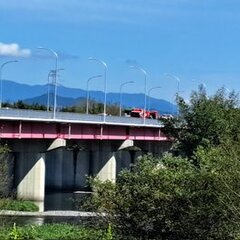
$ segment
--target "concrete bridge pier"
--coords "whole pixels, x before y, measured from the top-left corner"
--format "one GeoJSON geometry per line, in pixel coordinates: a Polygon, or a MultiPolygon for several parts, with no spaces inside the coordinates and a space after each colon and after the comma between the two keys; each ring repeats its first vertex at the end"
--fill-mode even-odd
{"type": "Polygon", "coordinates": [[[91,151],[91,170],[90,174],[97,177],[98,178],[102,181],[104,181],[108,180],[114,182],[116,181],[116,161],[115,152],[112,145],[110,141],[99,141],[96,143],[97,142],[92,142],[91,151]]]}
{"type": "Polygon", "coordinates": [[[124,168],[129,169],[131,164],[135,162],[136,159],[141,151],[141,149],[135,147],[134,144],[135,144],[133,140],[127,140],[121,141],[99,141],[97,145],[96,142],[92,144],[92,157],[91,155],[92,163],[92,170],[91,175],[98,177],[100,180],[104,181],[108,180],[112,182],[116,181],[117,174],[124,168]]]}
{"type": "Polygon", "coordinates": [[[19,152],[16,154],[15,175],[15,181],[17,194],[17,198],[20,199],[29,200],[37,202],[43,202],[45,195],[45,153],[27,152],[19,152]]]}
{"type": "Polygon", "coordinates": [[[38,203],[40,211],[43,211],[43,203],[45,196],[45,191],[46,159],[46,151],[51,150],[55,147],[59,147],[62,146],[63,142],[56,143],[56,140],[52,141],[46,141],[32,140],[30,144],[26,139],[21,141],[14,141],[10,143],[10,148],[14,153],[15,157],[14,162],[13,172],[14,176],[14,187],[16,188],[17,198],[19,199],[30,200],[38,203]]]}

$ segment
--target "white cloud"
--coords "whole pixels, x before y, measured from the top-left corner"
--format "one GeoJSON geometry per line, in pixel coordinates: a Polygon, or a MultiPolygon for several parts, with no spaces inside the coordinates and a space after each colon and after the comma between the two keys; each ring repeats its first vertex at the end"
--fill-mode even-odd
{"type": "Polygon", "coordinates": [[[31,54],[31,50],[29,49],[21,49],[19,45],[15,43],[8,44],[2,43],[0,41],[0,56],[18,57],[29,57],[31,54]]]}

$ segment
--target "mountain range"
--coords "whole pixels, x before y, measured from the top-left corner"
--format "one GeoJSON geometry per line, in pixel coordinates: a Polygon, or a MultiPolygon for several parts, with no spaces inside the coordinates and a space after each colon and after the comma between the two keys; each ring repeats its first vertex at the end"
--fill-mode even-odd
{"type": "MultiPolygon", "coordinates": [[[[26,103],[30,104],[37,103],[47,105],[48,94],[49,92],[49,98],[51,104],[53,102],[54,88],[52,85],[30,85],[26,84],[18,83],[14,81],[6,80],[2,80],[2,101],[12,103],[20,100],[26,103]]],[[[74,88],[65,87],[61,85],[57,87],[57,106],[62,107],[73,106],[78,104],[81,102],[86,101],[86,96],[87,94],[86,90],[74,88]]],[[[122,108],[144,108],[144,93],[122,93],[122,108]]],[[[176,105],[162,99],[151,98],[147,98],[147,109],[150,103],[150,108],[158,111],[161,113],[176,113],[176,105]]],[[[107,104],[119,104],[120,98],[120,94],[118,93],[109,92],[107,95],[107,104]]],[[[100,91],[89,91],[89,95],[90,99],[100,102],[104,102],[104,93],[100,91]]]]}

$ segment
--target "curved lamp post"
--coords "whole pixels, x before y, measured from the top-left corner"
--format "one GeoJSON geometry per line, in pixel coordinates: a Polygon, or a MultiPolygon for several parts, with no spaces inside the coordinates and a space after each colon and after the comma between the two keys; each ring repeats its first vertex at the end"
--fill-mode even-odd
{"type": "Polygon", "coordinates": [[[95,61],[103,65],[104,67],[104,114],[103,112],[104,116],[104,121],[105,123],[106,115],[106,96],[107,80],[107,64],[103,61],[102,60],[90,57],[89,59],[88,57],[88,60],[95,61]]]}
{"type": "Polygon", "coordinates": [[[119,116],[121,116],[122,108],[121,110],[122,102],[122,90],[123,86],[131,83],[134,83],[134,81],[129,81],[122,83],[120,86],[120,92],[119,90],[120,94],[119,109],[119,116]]]}
{"type": "Polygon", "coordinates": [[[54,120],[56,117],[56,113],[57,97],[57,79],[58,63],[58,54],[56,52],[49,48],[41,47],[41,46],[37,48],[40,49],[45,50],[50,52],[54,55],[55,59],[55,63],[54,78],[54,82],[55,86],[54,91],[54,103],[53,116],[54,120]]]}
{"type": "Polygon", "coordinates": [[[176,76],[169,73],[164,73],[164,75],[170,78],[172,78],[176,80],[177,82],[177,97],[179,93],[180,83],[180,78],[176,76]]]}
{"type": "Polygon", "coordinates": [[[144,112],[143,116],[144,122],[145,125],[146,117],[146,106],[147,98],[146,100],[147,95],[146,93],[147,85],[146,87],[147,83],[147,72],[143,69],[137,66],[130,66],[130,68],[133,68],[138,70],[143,73],[144,77],[144,112]]]}
{"type": "Polygon", "coordinates": [[[102,75],[95,75],[97,76],[93,76],[89,78],[88,77],[87,84],[87,92],[86,107],[86,114],[90,113],[89,112],[89,84],[90,80],[102,77],[102,75]]]}
{"type": "MultiPolygon", "coordinates": [[[[177,82],[177,98],[179,95],[180,82],[180,78],[176,76],[169,73],[164,73],[164,75],[168,77],[176,80],[177,82]]],[[[177,107],[177,117],[178,119],[179,112],[177,107]]]]}
{"type": "Polygon", "coordinates": [[[15,63],[19,61],[17,60],[11,60],[13,61],[8,61],[3,63],[0,67],[0,83],[1,87],[0,94],[0,108],[2,108],[2,97],[3,93],[2,84],[3,79],[2,78],[2,70],[4,66],[11,63],[15,63]]]}
{"type": "Polygon", "coordinates": [[[160,89],[162,87],[160,86],[156,86],[158,87],[153,87],[148,90],[148,111],[150,111],[150,94],[152,90],[156,89],[160,89]]]}

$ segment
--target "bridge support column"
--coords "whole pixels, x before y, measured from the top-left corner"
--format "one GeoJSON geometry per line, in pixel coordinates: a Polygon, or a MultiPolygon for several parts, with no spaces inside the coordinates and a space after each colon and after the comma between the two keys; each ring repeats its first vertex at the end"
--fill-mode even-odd
{"type": "Polygon", "coordinates": [[[15,173],[15,180],[17,191],[17,199],[31,200],[37,202],[41,202],[43,203],[45,195],[45,153],[39,153],[19,152],[16,160],[15,173]]]}
{"type": "Polygon", "coordinates": [[[92,168],[91,164],[92,160],[89,158],[91,157],[89,151],[79,151],[77,155],[78,156],[73,156],[74,158],[74,165],[75,163],[74,172],[74,189],[78,190],[81,189],[85,189],[88,187],[87,178],[90,174],[91,176],[91,168],[92,168]]]}
{"type": "Polygon", "coordinates": [[[91,165],[92,165],[91,173],[102,181],[104,181],[108,180],[114,182],[116,181],[116,162],[115,153],[111,147],[110,142],[106,141],[103,142],[93,143],[93,150],[91,155],[92,159],[91,165]]]}
{"type": "Polygon", "coordinates": [[[52,151],[47,152],[46,161],[47,170],[46,171],[46,188],[49,189],[62,190],[63,186],[63,173],[64,169],[63,168],[64,154],[64,150],[63,148],[59,148],[52,151]]]}
{"type": "Polygon", "coordinates": [[[101,169],[98,171],[97,176],[101,181],[105,181],[108,180],[112,182],[115,182],[116,180],[116,159],[114,154],[104,154],[104,158],[101,159],[99,163],[101,165],[101,169]]]}

